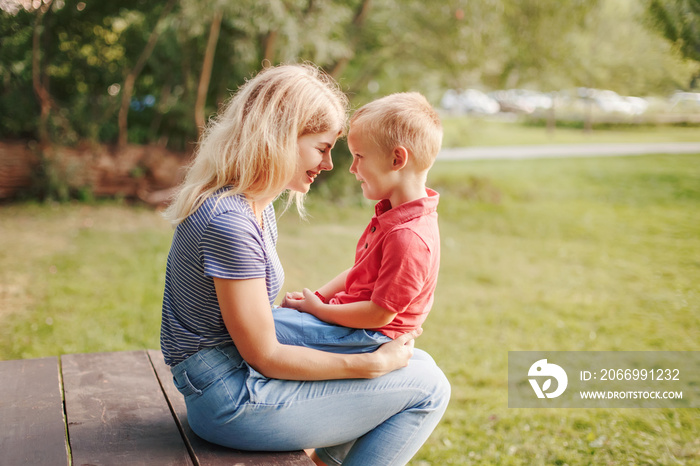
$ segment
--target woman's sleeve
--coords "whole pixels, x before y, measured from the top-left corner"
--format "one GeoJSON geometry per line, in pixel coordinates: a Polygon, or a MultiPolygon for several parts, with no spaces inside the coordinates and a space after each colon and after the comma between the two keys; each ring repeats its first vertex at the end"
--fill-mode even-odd
{"type": "Polygon", "coordinates": [[[211,219],[201,239],[199,247],[206,276],[228,279],[241,279],[262,278],[266,276],[264,244],[257,228],[252,220],[240,214],[229,212],[225,212],[211,219]]]}

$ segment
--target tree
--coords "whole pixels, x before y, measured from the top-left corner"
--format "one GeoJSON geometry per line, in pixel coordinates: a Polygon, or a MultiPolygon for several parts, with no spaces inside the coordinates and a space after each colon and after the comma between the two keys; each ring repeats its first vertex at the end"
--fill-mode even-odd
{"type": "Polygon", "coordinates": [[[209,0],[89,2],[77,0],[0,0],[0,136],[35,138],[71,145],[83,140],[108,143],[159,143],[178,150],[190,147],[207,118],[249,76],[267,63],[311,61],[335,76],[357,105],[390,92],[419,90],[436,103],[446,88],[482,87],[487,90],[516,86],[555,90],[573,86],[606,87],[622,93],[662,92],[682,85],[696,69],[679,59],[674,47],[692,58],[697,46],[697,0],[576,0],[447,0],[440,2],[406,2],[398,0],[244,0],[209,0]],[[647,6],[669,21],[663,24],[675,46],[643,29],[639,12],[647,6]],[[39,10],[22,5],[41,5],[39,10]]]}
{"type": "Polygon", "coordinates": [[[207,93],[211,77],[214,60],[214,55],[220,32],[223,15],[222,9],[216,9],[212,19],[201,71],[197,93],[197,99],[195,105],[195,122],[200,136],[205,124],[205,106],[207,93]]]}
{"type": "MultiPolygon", "coordinates": [[[[700,63],[700,0],[649,0],[648,11],[654,26],[671,42],[677,46],[683,56],[700,63]]],[[[690,87],[700,79],[700,73],[696,73],[690,87]]]]}
{"type": "Polygon", "coordinates": [[[124,147],[128,139],[127,119],[136,80],[143,69],[147,61],[151,55],[161,32],[160,26],[164,19],[172,10],[175,4],[175,0],[168,0],[155,26],[149,35],[148,39],[135,64],[126,74],[123,85],[121,89],[122,98],[118,117],[119,131],[118,143],[119,147],[124,147]]]}
{"type": "Polygon", "coordinates": [[[207,113],[217,110],[212,101],[219,103],[227,98],[230,90],[262,65],[309,60],[320,66],[327,65],[345,52],[344,44],[334,37],[337,31],[348,16],[348,8],[330,0],[273,0],[265,2],[246,0],[235,2],[216,0],[183,0],[180,26],[182,47],[196,50],[197,58],[203,57],[196,87],[196,100],[194,104],[194,119],[197,129],[201,131],[206,122],[207,113]]]}
{"type": "Polygon", "coordinates": [[[52,0],[46,0],[38,3],[24,4],[14,1],[8,1],[3,7],[16,14],[23,10],[24,13],[34,16],[31,29],[31,79],[32,87],[40,108],[37,131],[40,142],[45,145],[49,145],[50,139],[49,125],[52,109],[66,130],[70,130],[65,123],[65,119],[61,117],[56,104],[49,91],[50,75],[46,71],[46,54],[42,52],[42,43],[46,43],[46,31],[49,27],[44,20],[45,15],[51,12],[52,0]]]}
{"type": "MultiPolygon", "coordinates": [[[[24,100],[28,89],[37,96],[34,103],[21,106],[22,112],[36,105],[39,118],[25,118],[24,128],[14,124],[2,125],[4,134],[28,136],[30,131],[36,135],[48,133],[51,141],[63,144],[74,144],[81,140],[112,142],[117,139],[118,129],[116,114],[120,107],[120,94],[127,78],[121,70],[135,70],[140,51],[144,48],[144,38],[151,34],[163,5],[149,9],[150,2],[143,0],[123,0],[119,2],[81,2],[76,0],[44,1],[39,9],[34,9],[29,2],[4,0],[0,17],[1,28],[9,34],[3,34],[0,50],[0,76],[4,85],[0,98],[0,110],[14,109],[24,100]],[[34,69],[31,87],[27,88],[25,70],[34,69]],[[31,121],[39,121],[32,131],[29,126],[31,121]]],[[[134,79],[134,86],[139,87],[138,79],[134,79]]]]}
{"type": "Polygon", "coordinates": [[[685,57],[700,62],[700,0],[650,0],[648,9],[658,28],[668,40],[677,44],[685,57]]]}
{"type": "Polygon", "coordinates": [[[573,85],[586,87],[611,89],[621,94],[632,95],[666,94],[686,84],[698,67],[683,59],[675,48],[649,29],[645,23],[645,5],[635,0],[601,0],[597,8],[591,11],[587,17],[585,27],[574,34],[573,39],[578,46],[576,56],[572,58],[570,69],[576,72],[569,77],[573,85]]]}
{"type": "Polygon", "coordinates": [[[39,102],[40,110],[38,133],[40,141],[46,145],[49,141],[48,124],[49,114],[53,105],[48,89],[48,76],[42,70],[41,49],[40,44],[41,40],[42,24],[42,20],[45,14],[49,9],[51,5],[40,5],[36,10],[32,38],[32,78],[33,88],[39,102]]]}
{"type": "Polygon", "coordinates": [[[499,75],[493,77],[498,88],[513,88],[526,84],[531,86],[535,83],[545,91],[560,88],[566,79],[561,71],[570,68],[572,61],[571,55],[577,53],[578,45],[575,33],[587,27],[587,19],[592,11],[597,8],[600,0],[503,0],[502,27],[497,28],[502,31],[504,42],[502,48],[504,59],[499,75]]]}

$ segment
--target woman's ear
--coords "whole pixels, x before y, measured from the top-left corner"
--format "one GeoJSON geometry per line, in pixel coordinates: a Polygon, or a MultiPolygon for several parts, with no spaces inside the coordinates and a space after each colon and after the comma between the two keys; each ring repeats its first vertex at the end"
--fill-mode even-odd
{"type": "Polygon", "coordinates": [[[406,148],[402,146],[398,146],[393,149],[392,156],[393,156],[392,165],[392,170],[399,170],[405,167],[408,161],[409,156],[408,152],[406,148]]]}

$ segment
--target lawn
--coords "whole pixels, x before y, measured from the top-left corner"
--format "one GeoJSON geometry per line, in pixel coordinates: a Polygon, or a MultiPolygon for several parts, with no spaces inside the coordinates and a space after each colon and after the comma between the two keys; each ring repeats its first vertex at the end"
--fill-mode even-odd
{"type": "MultiPolygon", "coordinates": [[[[452,381],[453,395],[447,415],[411,465],[700,464],[700,409],[508,409],[507,404],[507,351],[524,350],[681,350],[700,351],[700,154],[551,160],[438,162],[431,172],[430,185],[441,192],[440,214],[442,263],[435,304],[417,345],[430,352],[452,381]]],[[[172,231],[155,211],[114,203],[99,204],[7,205],[0,208],[0,359],[39,357],[65,353],[157,348],[164,267],[172,231]]],[[[279,251],[288,278],[285,289],[314,288],[351,263],[355,242],[372,211],[371,205],[360,201],[338,205],[322,197],[318,191],[308,198],[309,219],[303,222],[291,211],[281,217],[279,251]]]]}
{"type": "Polygon", "coordinates": [[[648,126],[638,125],[618,126],[613,128],[598,129],[588,132],[576,128],[558,127],[552,131],[547,131],[543,128],[518,124],[508,121],[489,118],[443,117],[444,136],[443,147],[548,144],[604,143],[649,143],[673,141],[678,142],[700,142],[700,130],[697,125],[681,126],[648,126]]]}

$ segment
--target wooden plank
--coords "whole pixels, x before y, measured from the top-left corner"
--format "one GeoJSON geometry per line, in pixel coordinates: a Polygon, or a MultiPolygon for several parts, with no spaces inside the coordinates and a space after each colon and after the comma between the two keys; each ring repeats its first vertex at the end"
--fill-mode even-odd
{"type": "Polygon", "coordinates": [[[65,423],[57,357],[38,359],[4,361],[0,362],[0,465],[69,465],[65,423]]]}
{"type": "Polygon", "coordinates": [[[203,466],[213,466],[234,465],[238,466],[251,465],[288,466],[306,466],[314,464],[303,451],[283,452],[255,452],[234,450],[210,443],[197,436],[191,429],[187,420],[185,400],[173,384],[170,368],[165,364],[162,353],[156,350],[148,350],[149,355],[166,397],[178,421],[191,453],[196,464],[203,466]]]}
{"type": "Polygon", "coordinates": [[[61,357],[63,373],[67,422],[70,442],[74,465],[187,465],[192,463],[145,351],[66,355],[61,357]]]}

